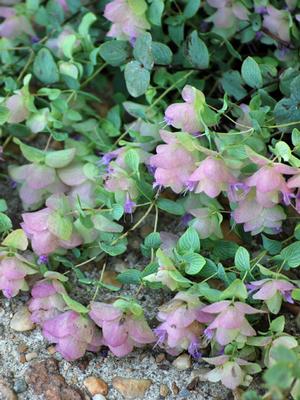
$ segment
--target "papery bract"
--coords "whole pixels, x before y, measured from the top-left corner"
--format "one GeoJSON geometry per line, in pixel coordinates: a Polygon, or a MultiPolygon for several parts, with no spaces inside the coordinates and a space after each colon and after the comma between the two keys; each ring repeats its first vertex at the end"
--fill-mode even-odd
{"type": "Polygon", "coordinates": [[[281,229],[282,221],[285,220],[286,216],[283,210],[280,206],[276,205],[270,208],[266,208],[256,201],[255,191],[251,191],[245,198],[238,202],[238,206],[235,209],[232,214],[233,218],[236,223],[244,223],[244,230],[247,232],[251,232],[252,235],[255,235],[263,231],[272,234],[278,233],[281,229]]]}
{"type": "Polygon", "coordinates": [[[165,122],[169,125],[186,132],[196,134],[194,133],[202,132],[204,129],[203,125],[200,120],[200,114],[199,103],[204,100],[203,94],[195,88],[187,84],[182,91],[182,97],[185,103],[176,103],[169,106],[167,108],[165,111],[165,122]]]}
{"type": "Polygon", "coordinates": [[[279,279],[270,279],[268,278],[257,281],[251,282],[247,285],[251,292],[257,292],[253,296],[254,299],[261,300],[265,301],[270,311],[275,314],[279,312],[281,306],[282,300],[293,303],[291,295],[292,290],[296,287],[291,283],[285,280],[279,279]]]}
{"type": "Polygon", "coordinates": [[[214,157],[210,156],[204,160],[200,162],[199,166],[193,173],[189,178],[189,181],[195,183],[195,193],[205,192],[208,196],[213,198],[218,196],[222,191],[226,191],[228,189],[228,185],[236,182],[236,178],[230,173],[228,168],[223,160],[214,157]]]}
{"type": "Polygon", "coordinates": [[[146,344],[154,342],[155,338],[153,333],[147,323],[143,314],[142,309],[140,315],[136,315],[129,310],[131,309],[123,310],[118,307],[118,301],[113,304],[109,304],[98,302],[91,302],[91,310],[89,314],[95,323],[102,328],[103,336],[103,343],[108,346],[113,353],[119,357],[127,355],[132,351],[134,347],[141,347],[146,344]]]}
{"type": "Polygon", "coordinates": [[[238,302],[232,302],[228,300],[224,300],[204,307],[202,311],[209,314],[218,314],[215,318],[212,323],[209,324],[204,333],[210,336],[213,334],[214,339],[221,345],[226,345],[234,340],[241,341],[245,341],[246,336],[253,336],[257,334],[245,317],[246,314],[252,314],[261,313],[262,311],[256,309],[244,303],[238,302]]]}
{"type": "Polygon", "coordinates": [[[118,39],[127,39],[134,42],[137,37],[150,28],[150,26],[146,18],[145,12],[146,10],[138,14],[132,6],[127,0],[113,0],[108,3],[105,8],[104,13],[105,18],[112,22],[112,25],[110,29],[107,34],[107,36],[114,37],[118,39]]]}
{"type": "Polygon", "coordinates": [[[103,343],[102,336],[100,332],[93,322],[89,318],[74,311],[69,310],[50,319],[44,322],[42,326],[42,332],[46,339],[52,343],[57,343],[56,348],[67,361],[73,361],[83,356],[87,350],[94,351],[98,351],[103,343]]]}
{"type": "Polygon", "coordinates": [[[31,275],[36,273],[37,271],[31,267],[23,260],[22,260],[16,256],[9,256],[4,253],[0,253],[0,289],[3,293],[5,297],[10,298],[16,296],[19,292],[21,290],[27,291],[29,288],[27,283],[25,279],[27,275],[31,275]]]}
{"type": "Polygon", "coordinates": [[[49,197],[46,203],[47,207],[35,212],[21,214],[24,222],[20,224],[31,241],[31,245],[34,251],[38,255],[47,255],[54,252],[59,248],[68,249],[74,248],[82,243],[82,238],[76,233],[71,224],[71,229],[65,232],[64,224],[69,227],[72,222],[71,217],[64,215],[66,210],[60,210],[55,207],[55,203],[64,199],[60,195],[56,195],[49,197]],[[60,236],[58,229],[63,233],[60,236]],[[61,226],[56,226],[57,223],[61,226]]]}
{"type": "Polygon", "coordinates": [[[189,177],[195,168],[196,158],[195,154],[193,152],[189,151],[181,144],[173,133],[165,131],[160,131],[160,135],[166,144],[157,146],[156,150],[157,154],[150,157],[149,163],[155,170],[154,174],[156,186],[170,187],[175,193],[179,193],[183,190],[186,189],[189,177]]]}
{"type": "Polygon", "coordinates": [[[277,36],[282,40],[286,42],[290,42],[290,31],[289,33],[290,26],[289,15],[288,11],[284,10],[279,10],[274,7],[270,5],[267,8],[267,13],[264,17],[263,22],[263,26],[276,36],[277,36]]]}
{"type": "Polygon", "coordinates": [[[32,287],[31,292],[32,297],[29,302],[28,307],[31,314],[31,319],[33,323],[43,324],[47,320],[52,318],[56,316],[62,312],[66,309],[66,304],[63,298],[62,294],[66,294],[65,288],[60,281],[53,279],[45,279],[40,281],[39,281],[32,287]]]}
{"type": "Polygon", "coordinates": [[[203,312],[203,305],[197,296],[191,295],[185,292],[179,292],[172,300],[159,308],[157,319],[162,322],[155,330],[155,333],[157,337],[157,343],[171,354],[176,355],[187,349],[194,358],[199,358],[201,345],[200,338],[204,329],[203,323],[209,323],[212,319],[211,315],[203,312]]]}

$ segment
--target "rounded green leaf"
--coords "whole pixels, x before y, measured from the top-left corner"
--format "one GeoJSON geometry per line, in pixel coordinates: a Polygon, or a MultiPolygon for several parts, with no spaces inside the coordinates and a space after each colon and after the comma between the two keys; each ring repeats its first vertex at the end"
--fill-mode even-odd
{"type": "Polygon", "coordinates": [[[252,87],[253,88],[258,88],[262,86],[263,82],[262,75],[259,66],[255,60],[251,57],[247,57],[244,61],[242,65],[241,74],[242,72],[242,77],[248,86],[252,87]]]}
{"type": "Polygon", "coordinates": [[[142,66],[140,62],[136,61],[131,61],[126,65],[125,70],[125,77],[126,85],[127,89],[131,96],[136,97],[143,95],[146,91],[149,85],[150,81],[150,72],[142,66]]]}
{"type": "Polygon", "coordinates": [[[46,48],[42,48],[37,54],[34,61],[33,68],[34,75],[42,82],[46,84],[53,84],[59,80],[59,72],[56,64],[51,52],[46,48]]]}

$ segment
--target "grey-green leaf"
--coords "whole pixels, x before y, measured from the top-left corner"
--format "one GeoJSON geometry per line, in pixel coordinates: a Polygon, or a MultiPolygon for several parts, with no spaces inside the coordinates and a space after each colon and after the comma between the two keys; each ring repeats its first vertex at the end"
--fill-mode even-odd
{"type": "Polygon", "coordinates": [[[188,43],[188,58],[192,65],[197,68],[201,69],[205,69],[208,68],[209,64],[209,53],[206,45],[199,37],[197,31],[193,31],[189,38],[188,43]]]}
{"type": "Polygon", "coordinates": [[[129,55],[129,47],[127,42],[126,41],[116,40],[111,40],[102,44],[99,48],[99,53],[102,58],[109,64],[113,66],[117,66],[121,65],[125,62],[129,55]]]}
{"type": "Polygon", "coordinates": [[[247,57],[244,61],[241,69],[242,77],[248,86],[252,87],[253,88],[259,88],[262,86],[263,82],[262,76],[259,65],[257,63],[252,57],[247,57]]]}
{"type": "Polygon", "coordinates": [[[149,85],[150,81],[150,72],[146,69],[137,61],[131,61],[126,65],[125,70],[125,77],[126,85],[127,89],[131,96],[136,97],[143,95],[146,91],[149,85]]]}
{"type": "Polygon", "coordinates": [[[53,84],[59,80],[59,72],[53,56],[51,52],[46,48],[42,48],[37,54],[34,61],[33,68],[34,75],[42,82],[46,84],[53,84]]]}

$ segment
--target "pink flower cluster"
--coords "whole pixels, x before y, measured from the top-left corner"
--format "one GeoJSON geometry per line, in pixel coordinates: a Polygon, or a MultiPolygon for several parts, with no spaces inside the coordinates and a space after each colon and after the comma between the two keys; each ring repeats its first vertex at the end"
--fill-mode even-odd
{"type": "Polygon", "coordinates": [[[134,2],[130,2],[127,0],[113,0],[108,3],[105,8],[104,15],[105,18],[112,22],[112,26],[106,35],[112,37],[119,39],[127,39],[134,43],[135,39],[142,33],[151,28],[147,20],[145,14],[147,7],[145,2],[145,8],[143,9],[134,6],[134,2]]]}
{"type": "Polygon", "coordinates": [[[26,259],[17,255],[10,256],[5,251],[0,254],[0,289],[3,293],[5,297],[10,298],[15,297],[21,290],[25,291],[29,290],[28,284],[26,281],[26,277],[35,274],[37,271],[30,266],[30,265],[26,263],[26,259]]]}
{"type": "Polygon", "coordinates": [[[66,249],[71,249],[78,246],[82,243],[82,239],[73,227],[71,215],[65,215],[68,210],[67,205],[67,198],[59,195],[53,195],[47,199],[46,204],[47,207],[35,212],[21,214],[24,222],[20,224],[31,241],[32,248],[37,255],[47,255],[54,252],[59,248],[66,249]],[[66,203],[66,207],[61,207],[61,203],[66,203]]]}
{"type": "MultiPolygon", "coordinates": [[[[234,161],[225,155],[205,149],[197,144],[197,139],[190,136],[204,129],[201,123],[201,114],[204,102],[203,93],[188,85],[183,88],[182,96],[185,102],[171,105],[166,109],[165,118],[168,124],[185,132],[178,133],[161,130],[160,134],[162,139],[165,143],[157,146],[155,155],[150,157],[149,163],[154,172],[155,186],[170,188],[176,193],[188,190],[196,194],[204,193],[209,199],[214,199],[222,193],[226,193],[232,209],[232,217],[235,223],[244,224],[244,230],[253,234],[257,234],[263,231],[270,234],[279,232],[283,221],[286,217],[280,203],[290,206],[295,198],[295,208],[300,213],[300,179],[299,169],[277,162],[273,162],[266,158],[255,153],[252,149],[245,148],[249,159],[258,170],[251,175],[241,175],[240,169],[234,161]],[[291,176],[287,181],[286,176],[291,176]]],[[[206,201],[203,208],[199,203],[203,203],[201,198],[197,206],[185,207],[189,213],[196,217],[193,223],[202,238],[206,238],[213,234],[220,238],[220,219],[218,214],[220,207],[206,201]]]]}
{"type": "Polygon", "coordinates": [[[122,307],[118,307],[119,303],[118,300],[113,304],[109,304],[98,302],[91,302],[91,310],[89,314],[91,318],[98,326],[102,328],[103,338],[103,344],[109,347],[110,350],[116,355],[120,357],[128,354],[132,351],[134,347],[141,347],[146,344],[154,342],[155,338],[153,333],[149,327],[146,321],[141,308],[138,309],[138,313],[133,313],[129,306],[124,308],[124,301],[122,301],[122,307]]]}

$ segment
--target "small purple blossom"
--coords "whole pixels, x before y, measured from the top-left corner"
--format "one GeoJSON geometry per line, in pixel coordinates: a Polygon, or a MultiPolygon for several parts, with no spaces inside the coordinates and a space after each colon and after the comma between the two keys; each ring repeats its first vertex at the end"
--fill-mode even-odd
{"type": "Polygon", "coordinates": [[[127,214],[132,214],[136,206],[136,203],[130,199],[130,197],[128,193],[127,192],[126,199],[124,205],[124,212],[127,214]]]}
{"type": "Polygon", "coordinates": [[[43,264],[47,264],[48,262],[48,256],[46,255],[40,255],[37,262],[39,265],[43,264]]]}

